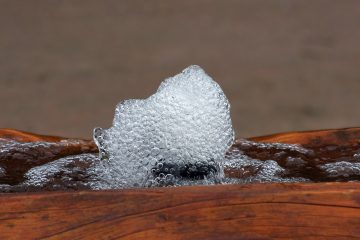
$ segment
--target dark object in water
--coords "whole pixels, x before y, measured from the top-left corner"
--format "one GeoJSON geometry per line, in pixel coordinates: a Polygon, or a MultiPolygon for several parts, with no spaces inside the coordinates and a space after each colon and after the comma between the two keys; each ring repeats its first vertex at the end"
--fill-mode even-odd
{"type": "Polygon", "coordinates": [[[156,166],[152,168],[153,177],[157,177],[163,174],[164,175],[171,174],[177,177],[188,179],[200,180],[212,174],[216,174],[219,170],[219,168],[216,163],[212,159],[209,164],[209,162],[200,162],[185,164],[179,164],[169,163],[161,159],[156,165],[156,166]]]}

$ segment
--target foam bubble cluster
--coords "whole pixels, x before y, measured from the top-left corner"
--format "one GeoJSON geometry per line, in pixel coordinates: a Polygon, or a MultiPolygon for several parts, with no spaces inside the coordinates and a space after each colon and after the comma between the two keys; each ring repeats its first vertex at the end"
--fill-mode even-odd
{"type": "Polygon", "coordinates": [[[227,150],[232,144],[234,140],[234,131],[231,123],[229,102],[219,85],[198,66],[190,66],[178,74],[163,81],[155,94],[144,100],[126,100],[117,105],[112,127],[105,130],[97,127],[94,131],[94,138],[100,150],[100,156],[103,160],[101,169],[96,170],[110,187],[125,187],[144,186],[161,178],[171,179],[174,172],[179,172],[179,166],[190,171],[196,171],[197,167],[206,165],[210,169],[217,169],[224,157],[227,150]],[[159,170],[160,165],[168,168],[159,170]],[[157,179],[153,179],[149,176],[157,176],[157,179]],[[161,172],[158,176],[155,171],[161,172]]]}

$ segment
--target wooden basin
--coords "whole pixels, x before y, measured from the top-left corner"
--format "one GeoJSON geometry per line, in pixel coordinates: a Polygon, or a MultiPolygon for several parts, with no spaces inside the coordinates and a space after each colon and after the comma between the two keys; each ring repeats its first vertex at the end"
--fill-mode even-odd
{"type": "MultiPolygon", "coordinates": [[[[173,188],[134,189],[105,191],[66,191],[23,193],[0,193],[0,239],[146,239],[231,239],[343,239],[360,238],[360,182],[323,182],[322,183],[256,184],[179,187],[173,188]]],[[[271,136],[250,138],[254,141],[269,142],[296,143],[312,147],[325,146],[346,146],[360,144],[360,128],[276,134],[271,136]]],[[[68,139],[62,138],[36,135],[12,130],[0,130],[0,137],[5,141],[12,139],[18,141],[50,141],[64,143],[68,139]]],[[[96,151],[92,141],[82,141],[70,144],[59,145],[61,156],[96,151]]]]}

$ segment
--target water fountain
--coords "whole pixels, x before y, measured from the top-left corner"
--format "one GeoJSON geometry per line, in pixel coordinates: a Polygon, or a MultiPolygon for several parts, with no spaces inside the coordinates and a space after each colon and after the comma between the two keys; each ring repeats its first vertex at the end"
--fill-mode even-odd
{"type": "Polygon", "coordinates": [[[179,74],[164,81],[155,94],[144,100],[126,100],[117,106],[113,126],[106,130],[99,128],[94,129],[94,141],[47,136],[6,129],[0,130],[0,215],[2,219],[0,235],[1,239],[54,237],[61,238],[136,238],[154,238],[158,236],[190,239],[249,238],[335,238],[360,237],[359,223],[360,215],[360,128],[285,133],[268,136],[234,140],[234,132],[231,124],[229,102],[219,86],[199,66],[191,66],[179,74]]]}

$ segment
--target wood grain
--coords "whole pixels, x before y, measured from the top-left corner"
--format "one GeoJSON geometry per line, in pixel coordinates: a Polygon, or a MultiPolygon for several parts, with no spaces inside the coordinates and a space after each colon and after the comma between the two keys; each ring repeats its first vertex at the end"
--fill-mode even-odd
{"type": "Polygon", "coordinates": [[[344,128],[342,129],[316,130],[312,131],[302,131],[296,132],[282,133],[265,136],[249,138],[249,140],[259,142],[272,143],[276,142],[280,143],[299,144],[306,146],[315,147],[326,145],[347,145],[356,143],[360,142],[360,128],[344,128]]]}
{"type": "Polygon", "coordinates": [[[164,239],[341,239],[360,238],[360,191],[358,183],[336,183],[326,184],[269,184],[247,185],[209,186],[108,191],[58,192],[35,194],[0,194],[0,239],[156,239],[160,237],[164,239]]]}
{"type": "Polygon", "coordinates": [[[27,132],[13,129],[0,129],[0,139],[7,140],[12,140],[20,142],[34,142],[39,141],[54,142],[58,142],[65,139],[65,138],[54,136],[41,135],[27,132]]]}

